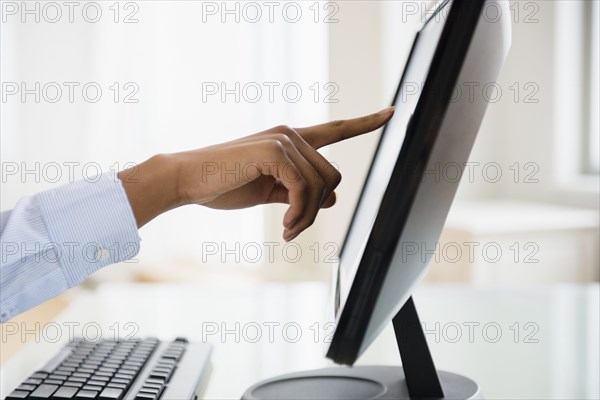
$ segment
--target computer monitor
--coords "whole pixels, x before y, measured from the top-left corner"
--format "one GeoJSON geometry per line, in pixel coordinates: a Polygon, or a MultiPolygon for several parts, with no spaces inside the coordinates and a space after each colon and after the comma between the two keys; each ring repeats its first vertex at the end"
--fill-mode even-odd
{"type": "Polygon", "coordinates": [[[338,363],[352,365],[405,304],[415,286],[425,274],[459,184],[460,175],[444,176],[443,172],[451,167],[459,173],[464,169],[490,99],[496,98],[493,89],[511,43],[511,31],[508,4],[504,1],[456,1],[442,3],[426,22],[416,37],[393,102],[396,107],[395,114],[383,131],[340,255],[336,286],[336,329],[326,356],[338,363]]]}
{"type": "Polygon", "coordinates": [[[335,362],[351,366],[388,324],[393,322],[403,367],[364,366],[351,368],[339,367],[284,375],[258,383],[247,390],[242,399],[290,399],[294,398],[331,399],[479,398],[481,394],[478,385],[469,379],[452,373],[436,371],[411,296],[412,290],[425,274],[459,184],[460,174],[449,179],[441,173],[450,165],[460,172],[467,161],[489,102],[496,100],[495,83],[511,45],[511,27],[508,0],[449,0],[442,2],[417,34],[393,102],[396,107],[395,114],[383,131],[340,255],[335,290],[335,310],[336,328],[326,355],[335,362]]]}

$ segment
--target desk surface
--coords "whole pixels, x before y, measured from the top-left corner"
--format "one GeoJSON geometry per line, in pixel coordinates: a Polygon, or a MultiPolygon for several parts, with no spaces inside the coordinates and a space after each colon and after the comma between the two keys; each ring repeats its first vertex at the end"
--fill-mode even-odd
{"type": "MultiPolygon", "coordinates": [[[[215,399],[239,398],[243,390],[258,380],[283,373],[331,365],[322,357],[334,326],[325,323],[324,307],[329,297],[328,287],[318,283],[302,284],[269,284],[212,286],[199,284],[105,284],[92,293],[76,297],[76,301],[50,323],[43,326],[39,335],[25,332],[34,326],[13,326],[19,334],[25,334],[30,341],[4,364],[0,373],[0,396],[4,396],[32,371],[59,350],[72,334],[93,338],[100,334],[106,338],[133,334],[169,339],[179,335],[214,345],[212,374],[206,392],[206,398],[215,399]]],[[[422,286],[414,296],[438,368],[467,375],[480,383],[487,398],[598,398],[599,350],[599,285],[484,290],[460,286],[422,286]]],[[[360,364],[400,364],[391,328],[385,331],[360,360],[360,364]]]]}

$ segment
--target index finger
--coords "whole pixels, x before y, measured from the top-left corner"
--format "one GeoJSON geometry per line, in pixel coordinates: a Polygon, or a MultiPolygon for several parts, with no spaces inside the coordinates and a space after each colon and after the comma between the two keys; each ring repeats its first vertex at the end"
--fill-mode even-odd
{"type": "Polygon", "coordinates": [[[392,116],[394,112],[394,107],[389,107],[377,113],[353,119],[334,121],[310,127],[296,129],[299,135],[314,148],[316,149],[357,136],[376,130],[385,124],[392,116]]]}

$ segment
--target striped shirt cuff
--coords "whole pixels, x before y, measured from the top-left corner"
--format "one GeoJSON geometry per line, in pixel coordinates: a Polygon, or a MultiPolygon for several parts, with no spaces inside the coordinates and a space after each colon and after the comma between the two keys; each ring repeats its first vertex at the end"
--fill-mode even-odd
{"type": "Polygon", "coordinates": [[[114,172],[109,172],[92,179],[75,182],[55,189],[37,194],[36,198],[51,241],[55,244],[58,254],[59,262],[69,287],[77,285],[92,273],[105,266],[130,259],[139,253],[140,240],[134,215],[121,182],[114,172]]]}

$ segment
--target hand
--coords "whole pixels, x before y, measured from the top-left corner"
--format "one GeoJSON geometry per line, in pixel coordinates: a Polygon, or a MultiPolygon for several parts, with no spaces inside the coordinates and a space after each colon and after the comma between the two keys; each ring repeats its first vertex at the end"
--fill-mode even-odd
{"type": "Polygon", "coordinates": [[[330,207],[336,203],[335,190],[341,180],[341,175],[316,149],[378,129],[388,121],[394,113],[392,107],[375,114],[355,119],[331,122],[306,128],[293,129],[284,125],[226,143],[186,152],[156,156],[132,170],[127,170],[119,173],[140,227],[162,212],[185,204],[199,204],[218,209],[236,209],[271,203],[284,203],[290,205],[283,218],[284,231],[283,238],[287,241],[292,240],[313,223],[320,208],[330,207]],[[148,178],[157,180],[151,193],[143,193],[139,185],[128,184],[128,175],[139,183],[148,178]],[[153,203],[153,194],[158,197],[153,203]]]}

